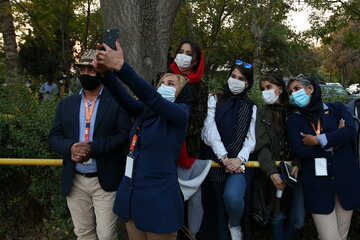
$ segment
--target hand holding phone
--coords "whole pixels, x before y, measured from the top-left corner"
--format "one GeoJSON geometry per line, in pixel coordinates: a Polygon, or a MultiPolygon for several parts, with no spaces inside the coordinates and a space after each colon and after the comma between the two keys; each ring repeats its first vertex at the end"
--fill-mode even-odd
{"type": "Polygon", "coordinates": [[[118,29],[112,28],[114,29],[109,29],[105,30],[104,34],[103,35],[103,43],[104,43],[110,47],[111,49],[116,50],[116,42],[119,38],[119,29],[118,29]]]}
{"type": "Polygon", "coordinates": [[[102,73],[106,72],[108,70],[120,71],[123,65],[125,60],[124,59],[123,51],[120,45],[120,41],[116,41],[115,44],[117,50],[112,50],[110,47],[103,44],[104,49],[99,49],[96,54],[96,58],[93,65],[94,68],[96,72],[102,73]]]}

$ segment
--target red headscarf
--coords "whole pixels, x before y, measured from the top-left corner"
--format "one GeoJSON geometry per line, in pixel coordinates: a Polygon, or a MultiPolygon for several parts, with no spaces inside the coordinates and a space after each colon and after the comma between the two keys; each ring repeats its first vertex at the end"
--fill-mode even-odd
{"type": "MultiPolygon", "coordinates": [[[[188,80],[189,79],[188,83],[194,83],[199,82],[202,78],[204,72],[204,68],[205,62],[204,55],[201,49],[200,50],[200,61],[197,69],[195,73],[192,68],[191,72],[187,75],[188,80]]],[[[171,63],[169,67],[170,67],[171,71],[176,74],[182,74],[182,73],[175,62],[174,62],[172,63],[171,63]]]]}

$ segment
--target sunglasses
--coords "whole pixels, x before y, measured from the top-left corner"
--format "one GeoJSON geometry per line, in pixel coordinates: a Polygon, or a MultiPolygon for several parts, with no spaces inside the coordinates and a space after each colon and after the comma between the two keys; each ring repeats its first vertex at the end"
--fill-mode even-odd
{"type": "Polygon", "coordinates": [[[235,63],[237,65],[242,65],[246,68],[249,69],[253,67],[253,65],[249,63],[247,63],[241,60],[236,60],[235,63]]]}
{"type": "Polygon", "coordinates": [[[291,80],[295,81],[296,80],[305,80],[309,81],[310,80],[306,78],[305,75],[301,74],[297,75],[297,76],[290,79],[291,80]]]}

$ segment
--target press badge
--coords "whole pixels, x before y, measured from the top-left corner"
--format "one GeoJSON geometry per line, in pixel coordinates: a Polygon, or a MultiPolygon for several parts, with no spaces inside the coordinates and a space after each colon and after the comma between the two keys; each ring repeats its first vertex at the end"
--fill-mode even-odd
{"type": "Polygon", "coordinates": [[[126,161],[125,176],[126,176],[130,178],[132,178],[133,166],[134,159],[132,157],[128,156],[127,157],[126,161]]]}
{"type": "Polygon", "coordinates": [[[315,175],[318,176],[326,176],[328,175],[327,168],[327,159],[325,158],[315,158],[315,175]]]}

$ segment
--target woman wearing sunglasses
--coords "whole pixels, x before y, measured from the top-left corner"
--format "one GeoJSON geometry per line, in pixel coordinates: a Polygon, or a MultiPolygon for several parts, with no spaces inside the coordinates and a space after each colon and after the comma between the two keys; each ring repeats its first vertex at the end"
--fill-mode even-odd
{"type": "Polygon", "coordinates": [[[323,103],[321,97],[321,90],[317,82],[300,75],[288,81],[287,91],[290,97],[290,102],[298,108],[298,112],[291,114],[288,118],[287,124],[289,141],[297,157],[301,162],[302,170],[301,180],[303,185],[304,194],[305,210],[312,214],[320,239],[325,240],[345,240],[349,230],[353,209],[360,207],[360,170],[356,163],[354,153],[352,147],[352,142],[355,136],[356,131],[354,122],[351,115],[345,106],[341,102],[323,103]]]}
{"type": "Polygon", "coordinates": [[[229,72],[229,77],[224,87],[222,92],[210,95],[208,102],[208,111],[202,132],[202,137],[205,143],[208,147],[207,152],[207,158],[219,163],[222,167],[218,168],[212,168],[207,177],[207,189],[214,193],[213,196],[207,194],[206,202],[210,198],[215,199],[216,215],[216,229],[211,229],[218,240],[227,240],[229,228],[232,240],[244,239],[240,225],[244,209],[244,197],[246,188],[245,171],[244,163],[248,161],[250,153],[255,149],[255,133],[256,107],[253,101],[248,98],[247,93],[251,88],[253,84],[253,70],[252,65],[239,60],[238,59],[229,72]]]}
{"type": "Polygon", "coordinates": [[[261,184],[268,199],[270,200],[272,208],[272,217],[271,221],[272,231],[272,239],[277,240],[288,240],[295,239],[304,224],[303,194],[301,184],[296,184],[293,188],[287,185],[282,177],[280,169],[277,168],[276,161],[293,161],[293,166],[290,174],[296,179],[298,175],[298,168],[296,159],[288,144],[286,128],[286,120],[288,116],[294,108],[289,105],[288,96],[286,90],[286,85],[282,77],[274,74],[271,74],[261,79],[260,84],[260,88],[265,105],[260,108],[257,114],[256,129],[256,147],[255,151],[263,174],[258,177],[257,181],[261,184]],[[285,219],[288,212],[290,213],[286,226],[285,219]],[[277,193],[282,195],[281,197],[277,193]]]}

